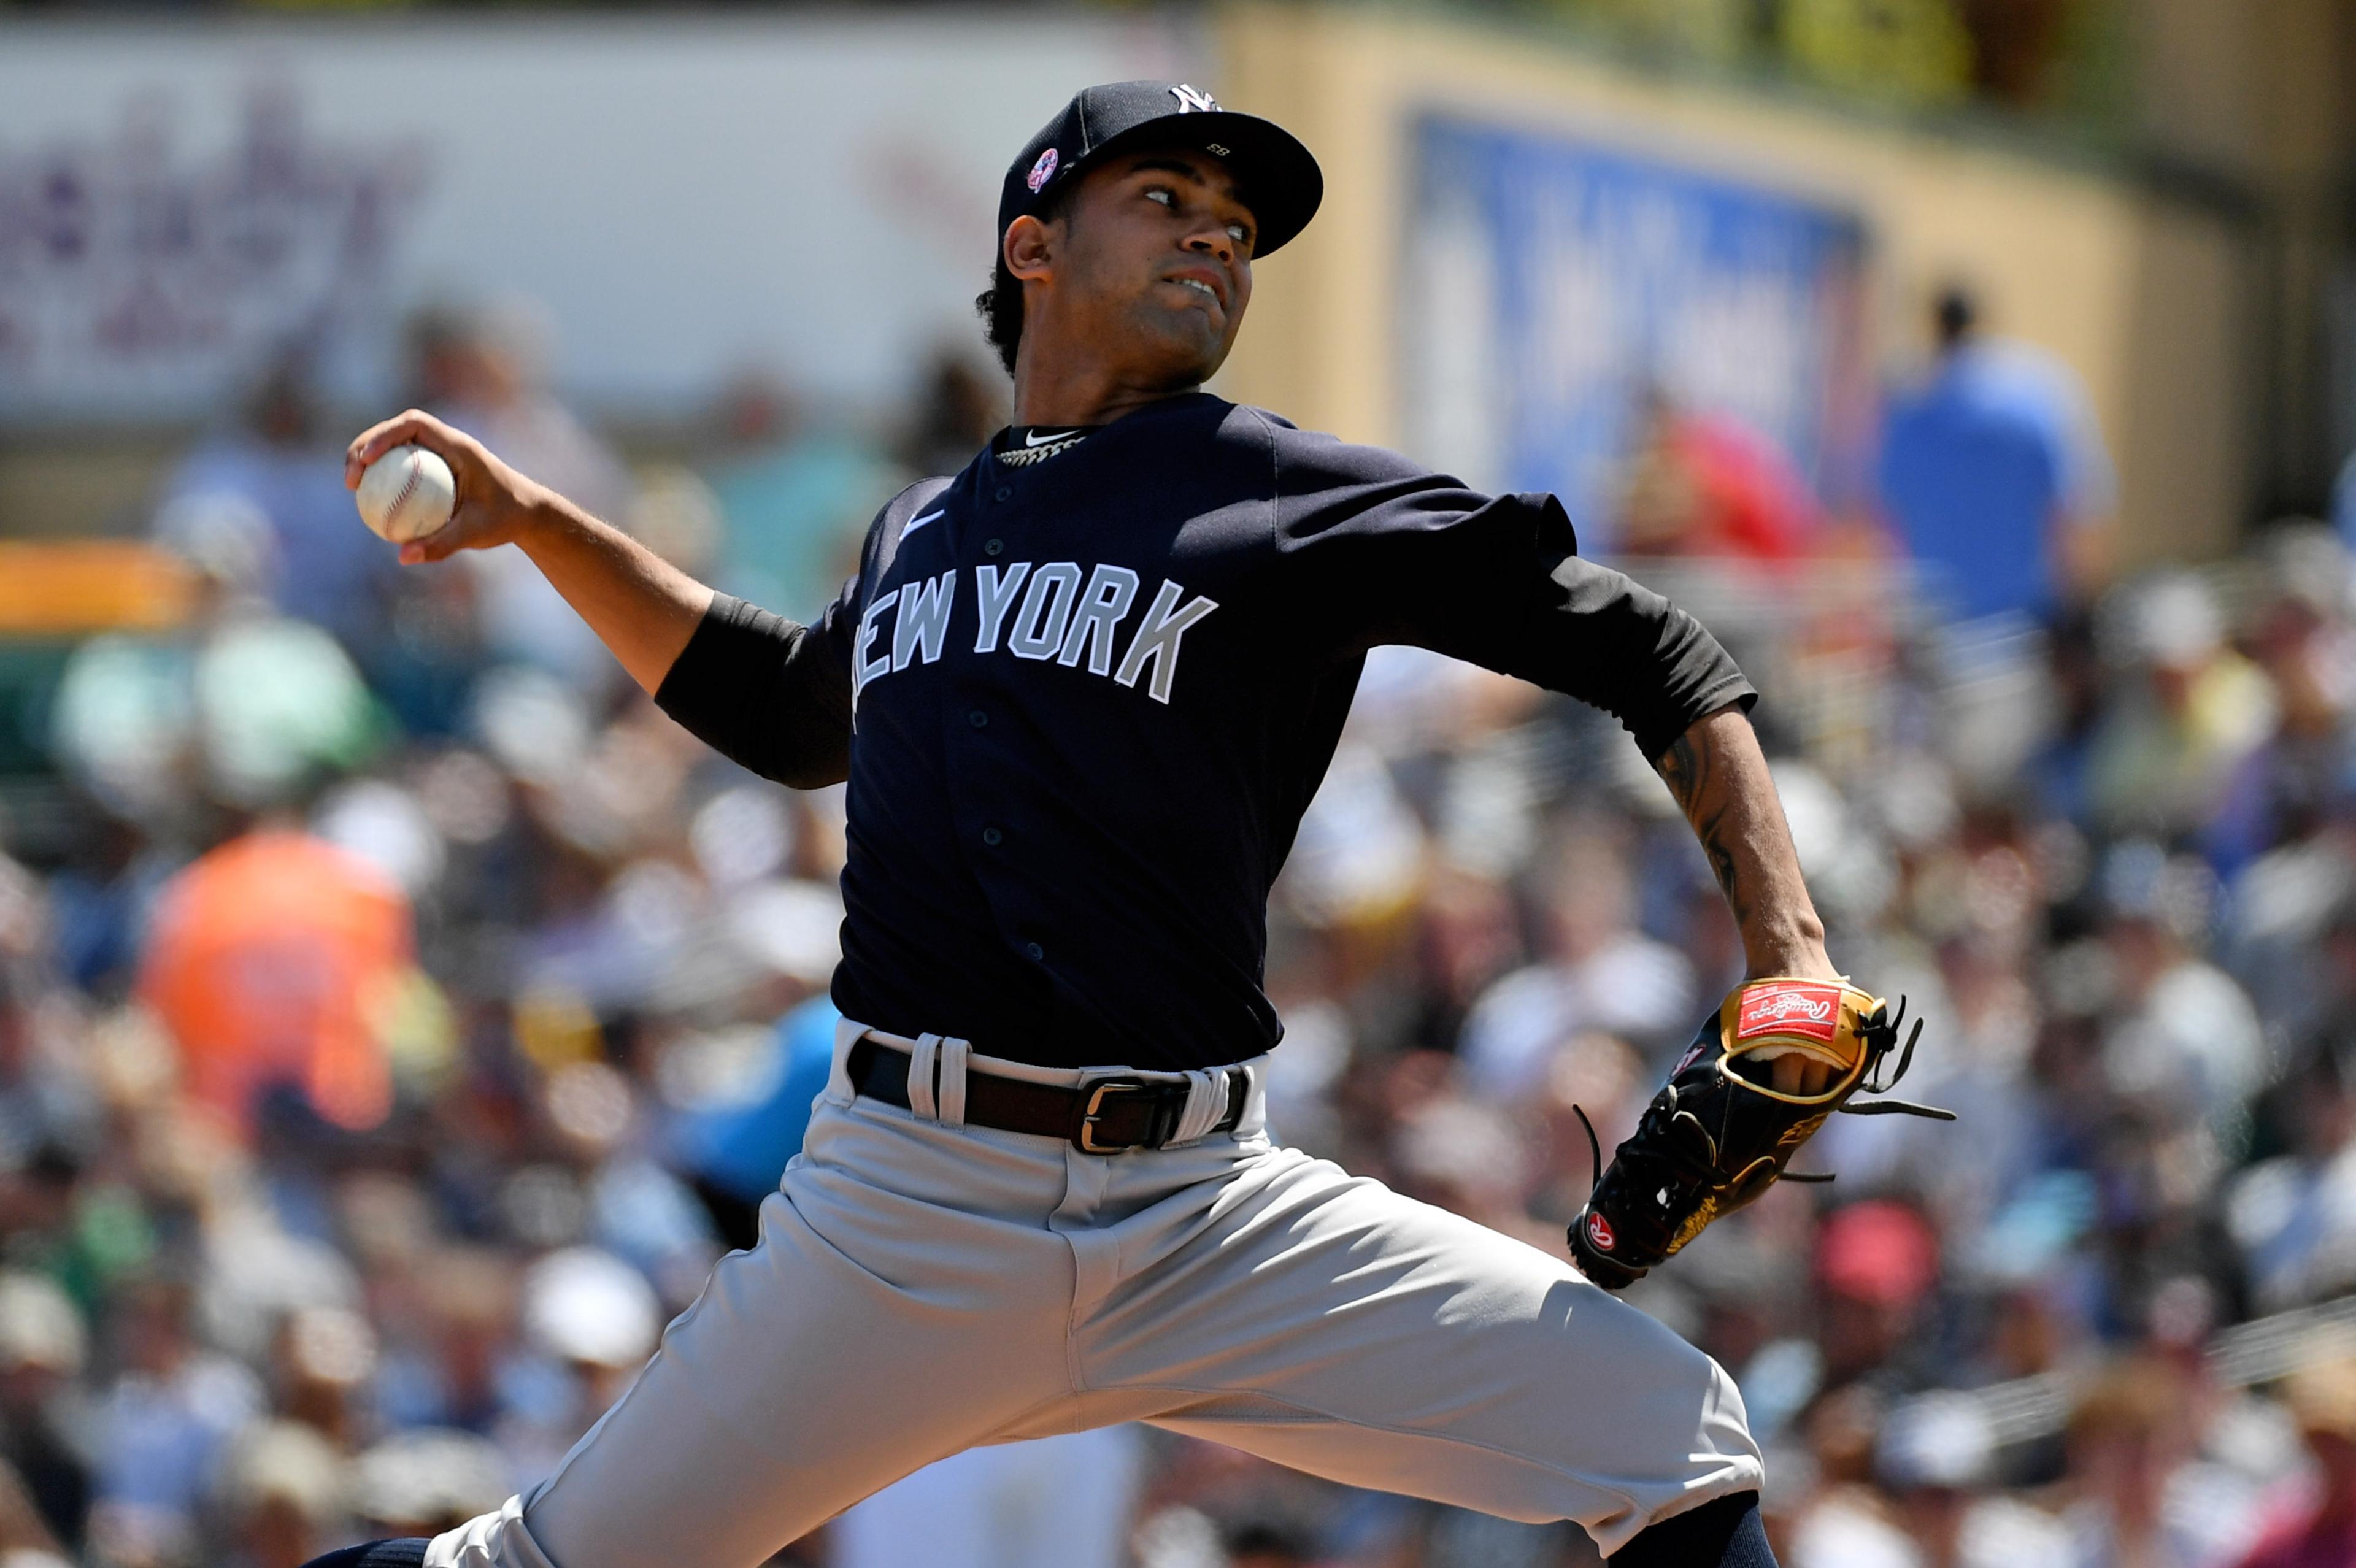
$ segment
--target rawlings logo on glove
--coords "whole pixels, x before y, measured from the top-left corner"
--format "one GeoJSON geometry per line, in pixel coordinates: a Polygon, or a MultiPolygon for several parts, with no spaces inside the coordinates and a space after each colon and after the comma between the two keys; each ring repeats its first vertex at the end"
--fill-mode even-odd
{"type": "Polygon", "coordinates": [[[1735,1038],[1747,1040],[1768,1033],[1787,1032],[1831,1043],[1837,1033],[1843,987],[1835,984],[1808,982],[1763,982],[1737,991],[1740,1002],[1735,1038]]]}
{"type": "Polygon", "coordinates": [[[1573,1257],[1590,1278],[1609,1290],[1622,1289],[1679,1250],[1711,1221],[1752,1201],[1778,1179],[1827,1182],[1831,1176],[1790,1173],[1787,1161],[1832,1114],[1903,1114],[1953,1121],[1953,1113],[1888,1098],[1850,1104],[1859,1091],[1884,1096],[1905,1074],[1922,1026],[1918,1019],[1900,1047],[1903,1003],[1894,1017],[1885,1002],[1844,983],[1775,976],[1747,983],[1731,992],[1704,1025],[1606,1170],[1590,1123],[1587,1125],[1598,1174],[1590,1197],[1569,1232],[1573,1257]],[[1815,1093],[1774,1089],[1772,1062],[1794,1054],[1835,1068],[1832,1084],[1815,1093]],[[1893,1051],[1899,1059],[1884,1082],[1876,1073],[1893,1051]]]}

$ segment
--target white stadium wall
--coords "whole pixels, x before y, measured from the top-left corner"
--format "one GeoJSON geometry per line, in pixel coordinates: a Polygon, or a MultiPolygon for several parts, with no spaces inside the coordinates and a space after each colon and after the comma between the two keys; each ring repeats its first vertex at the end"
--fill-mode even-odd
{"type": "Polygon", "coordinates": [[[1082,14],[1014,18],[954,11],[844,16],[408,17],[362,20],[0,24],[0,421],[98,424],[199,419],[281,342],[316,341],[334,390],[348,400],[384,397],[398,384],[398,329],[425,302],[530,301],[545,317],[558,383],[594,410],[628,416],[703,396],[736,369],[773,367],[822,400],[881,406],[938,338],[979,339],[969,302],[987,279],[995,196],[1007,159],[1081,82],[1197,70],[1194,36],[1159,22],[1082,14]]]}

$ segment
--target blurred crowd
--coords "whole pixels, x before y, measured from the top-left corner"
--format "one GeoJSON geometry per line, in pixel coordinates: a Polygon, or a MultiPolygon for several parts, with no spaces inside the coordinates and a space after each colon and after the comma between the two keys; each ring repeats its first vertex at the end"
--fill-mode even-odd
{"type": "MultiPolygon", "coordinates": [[[[0,1564],[295,1566],[318,1551],[373,1534],[424,1534],[539,1479],[648,1354],[776,1181],[836,958],[839,791],[795,795],[704,751],[636,691],[515,551],[403,571],[358,524],[340,480],[339,444],[295,366],[187,455],[156,501],[155,539],[204,584],[193,619],[171,635],[106,635],[76,649],[46,711],[75,830],[0,862],[0,1564]]],[[[1785,1186],[1719,1225],[1631,1294],[1735,1373],[1770,1459],[1767,1508],[1783,1560],[1796,1568],[2328,1568],[2356,1563],[2356,1339],[2328,1305],[2356,1288],[2356,571],[2320,525],[2285,523],[2201,571],[2105,578],[2107,468],[2066,387],[2023,352],[1979,337],[1968,300],[1940,307],[1942,357],[1893,397],[1872,517],[1828,519],[1740,432],[1715,434],[1664,400],[1630,456],[1623,531],[1636,573],[1691,604],[1732,646],[1767,695],[1755,714],[1838,960],[1928,1024],[1906,1092],[1961,1115],[1955,1126],[1837,1117],[1802,1157],[1829,1186],[1785,1186]],[[2290,1328],[2264,1364],[2227,1352],[2254,1318],[2290,1328]],[[1958,525],[1943,464],[1997,485],[1958,525]],[[1987,587],[1975,552],[2039,563],[1960,604],[1955,585],[1987,587]]],[[[1740,974],[1741,955],[1710,874],[1664,788],[1609,720],[1570,701],[1413,650],[1380,649],[1272,907],[1268,987],[1288,1023],[1269,1087],[1279,1136],[1557,1253],[1603,1148],[1624,1136],[1695,1021],[1740,974]]],[[[1005,417],[1003,384],[948,352],[892,429],[849,429],[756,379],[728,389],[696,450],[629,464],[545,390],[541,331],[518,309],[437,312],[415,324],[415,398],[691,571],[789,615],[814,613],[847,570],[860,529],[903,476],[957,468],[1005,417]]],[[[1056,1462],[1091,1466],[1108,1545],[1083,1549],[1070,1519],[1027,1496],[1018,1456],[914,1495],[921,1530],[869,1509],[783,1560],[855,1568],[917,1558],[925,1531],[995,1531],[1049,1508],[1062,1554],[1010,1561],[1146,1568],[1547,1568],[1594,1562],[1583,1536],[1350,1491],[1167,1434],[1130,1431],[1056,1462]]]]}

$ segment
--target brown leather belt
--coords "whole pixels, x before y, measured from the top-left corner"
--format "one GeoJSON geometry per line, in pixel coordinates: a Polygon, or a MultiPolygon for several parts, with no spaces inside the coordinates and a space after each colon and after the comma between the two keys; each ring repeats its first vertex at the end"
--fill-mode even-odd
{"type": "MultiPolygon", "coordinates": [[[[1189,1095],[1187,1084],[1112,1075],[1067,1089],[969,1070],[966,1079],[965,1121],[969,1125],[1066,1140],[1086,1153],[1107,1154],[1163,1147],[1179,1126],[1189,1095]]],[[[850,1080],[857,1093],[905,1109],[910,1107],[907,1083],[912,1056],[867,1036],[854,1044],[845,1063],[850,1080]]],[[[1248,1095],[1249,1075],[1240,1068],[1225,1068],[1228,1096],[1224,1115],[1207,1132],[1228,1131],[1240,1122],[1248,1095]]]]}

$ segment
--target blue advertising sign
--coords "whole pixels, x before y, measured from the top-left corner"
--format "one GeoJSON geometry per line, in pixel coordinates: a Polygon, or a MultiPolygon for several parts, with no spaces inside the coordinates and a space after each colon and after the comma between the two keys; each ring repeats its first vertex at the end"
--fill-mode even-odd
{"type": "Polygon", "coordinates": [[[1416,125],[1401,300],[1405,439],[1418,456],[1487,489],[1551,490],[1562,496],[1589,549],[1609,549],[1618,476],[1656,399],[1682,414],[1737,422],[1772,444],[1825,500],[1840,502],[1852,483],[1866,383],[1858,337],[1865,233],[1856,216],[1774,190],[1558,136],[1433,115],[1416,125]]]}

